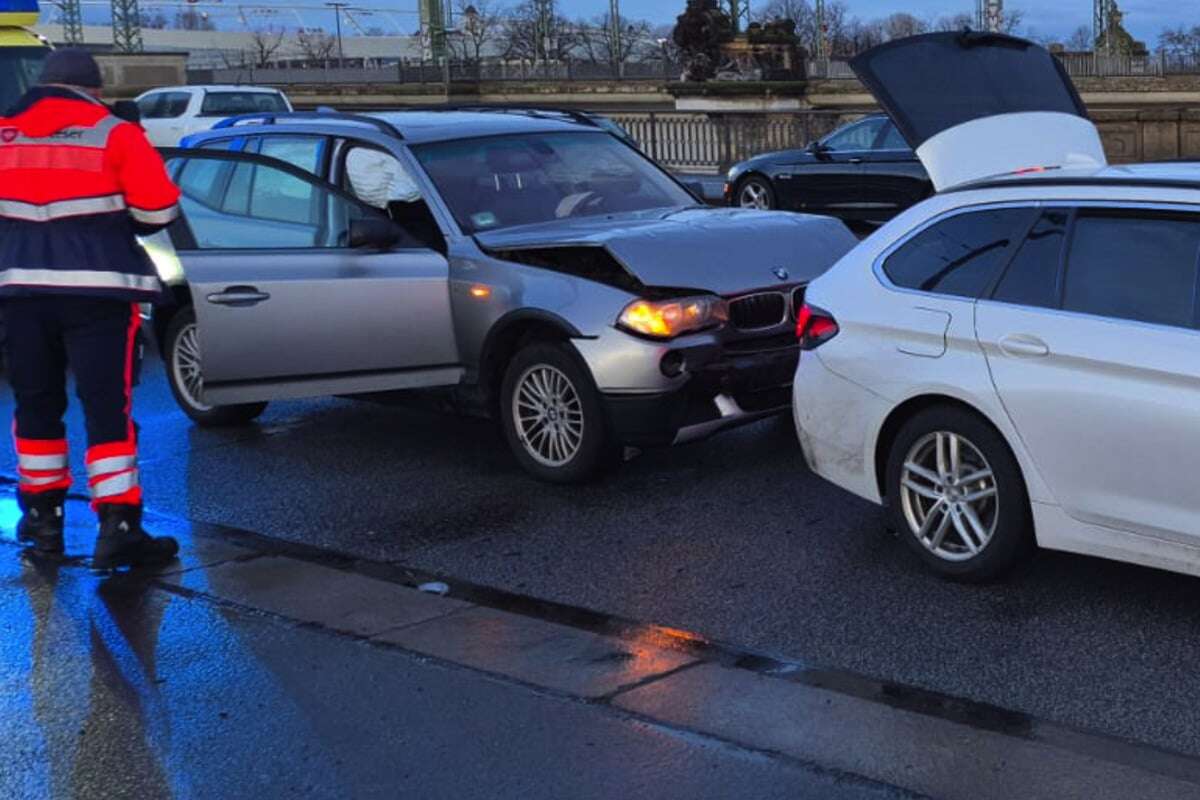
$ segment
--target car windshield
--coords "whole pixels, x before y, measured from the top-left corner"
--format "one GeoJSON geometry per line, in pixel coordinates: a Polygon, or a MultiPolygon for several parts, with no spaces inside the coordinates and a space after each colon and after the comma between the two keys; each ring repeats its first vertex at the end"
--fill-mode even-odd
{"type": "Polygon", "coordinates": [[[647,159],[607,133],[551,133],[496,136],[413,146],[413,151],[465,232],[473,233],[564,219],[695,205],[695,198],[647,159]]]}
{"type": "Polygon", "coordinates": [[[49,48],[35,47],[0,48],[0,114],[14,106],[27,89],[35,83],[41,71],[43,61],[49,52],[49,48]]]}

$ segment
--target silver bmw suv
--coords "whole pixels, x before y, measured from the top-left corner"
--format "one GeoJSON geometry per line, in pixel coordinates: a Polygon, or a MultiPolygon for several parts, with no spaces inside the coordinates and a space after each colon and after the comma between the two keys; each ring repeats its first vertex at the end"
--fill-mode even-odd
{"type": "Polygon", "coordinates": [[[566,482],[586,479],[628,447],[688,442],[790,408],[789,385],[798,360],[793,321],[806,283],[851,249],[856,240],[841,222],[829,218],[702,206],[688,189],[633,147],[584,116],[565,112],[475,109],[410,111],[364,116],[320,112],[236,117],[166,153],[171,174],[183,191],[183,218],[170,232],[187,280],[153,318],[173,390],[182,409],[201,425],[252,420],[270,400],[327,395],[393,396],[411,389],[449,388],[458,406],[496,417],[522,467],[544,480],[566,482]]]}

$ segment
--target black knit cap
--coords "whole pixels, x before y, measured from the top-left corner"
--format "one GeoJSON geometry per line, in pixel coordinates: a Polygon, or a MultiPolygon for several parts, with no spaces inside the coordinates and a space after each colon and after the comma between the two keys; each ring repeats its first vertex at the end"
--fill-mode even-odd
{"type": "Polygon", "coordinates": [[[100,68],[93,56],[87,51],[77,48],[66,48],[51,52],[46,60],[39,80],[39,84],[59,84],[99,90],[102,86],[102,78],[100,68]]]}

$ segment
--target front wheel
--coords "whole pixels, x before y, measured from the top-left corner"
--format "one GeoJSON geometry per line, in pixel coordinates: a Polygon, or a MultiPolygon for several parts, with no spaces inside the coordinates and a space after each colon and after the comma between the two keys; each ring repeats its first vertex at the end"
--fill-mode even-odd
{"type": "Polygon", "coordinates": [[[166,332],[163,352],[169,384],[177,403],[187,416],[201,426],[226,426],[246,423],[258,417],[268,407],[266,402],[221,406],[210,405],[203,402],[203,381],[199,332],[194,310],[187,307],[172,318],[166,332]]]}
{"type": "Polygon", "coordinates": [[[982,418],[964,409],[944,406],[931,408],[916,415],[902,427],[890,451],[886,475],[888,500],[895,528],[926,564],[945,577],[963,581],[983,581],[993,578],[1011,567],[1033,547],[1031,508],[1020,467],[1003,437],[982,418]]]}
{"type": "Polygon", "coordinates": [[[736,205],[742,208],[750,208],[764,210],[770,210],[776,208],[776,200],[774,191],[769,181],[761,176],[753,175],[742,180],[737,186],[735,197],[736,205]]]}
{"type": "Polygon", "coordinates": [[[593,477],[612,460],[617,449],[610,438],[601,399],[585,367],[567,344],[541,341],[521,349],[508,366],[503,379],[499,412],[506,440],[522,467],[539,479],[556,483],[578,483],[593,477]]]}

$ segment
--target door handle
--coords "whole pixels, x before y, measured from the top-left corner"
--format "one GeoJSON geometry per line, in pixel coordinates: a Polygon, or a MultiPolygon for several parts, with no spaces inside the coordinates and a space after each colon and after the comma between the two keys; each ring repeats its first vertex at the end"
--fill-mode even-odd
{"type": "Polygon", "coordinates": [[[853,164],[859,164],[863,162],[863,158],[859,157],[852,157],[848,159],[848,163],[853,164]]]}
{"type": "Polygon", "coordinates": [[[1011,334],[1003,337],[999,340],[999,347],[1004,353],[1016,357],[1046,357],[1050,352],[1048,345],[1038,337],[1022,334],[1011,334]]]}
{"type": "Polygon", "coordinates": [[[250,306],[270,299],[269,293],[259,291],[256,287],[248,286],[231,286],[221,292],[207,295],[207,301],[214,304],[234,306],[250,306]]]}

